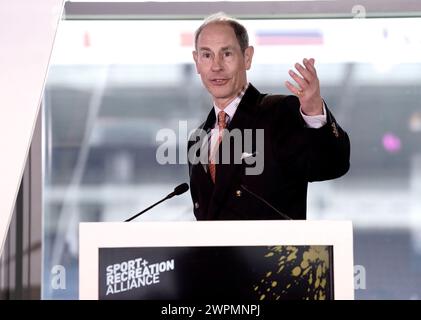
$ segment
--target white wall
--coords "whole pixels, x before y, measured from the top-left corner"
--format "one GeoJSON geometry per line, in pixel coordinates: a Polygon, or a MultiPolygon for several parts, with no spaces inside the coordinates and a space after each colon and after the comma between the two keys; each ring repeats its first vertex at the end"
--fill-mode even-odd
{"type": "Polygon", "coordinates": [[[33,132],[42,94],[55,34],[61,14],[64,0],[0,0],[0,255],[1,255],[9,223],[14,206],[33,132]]]}

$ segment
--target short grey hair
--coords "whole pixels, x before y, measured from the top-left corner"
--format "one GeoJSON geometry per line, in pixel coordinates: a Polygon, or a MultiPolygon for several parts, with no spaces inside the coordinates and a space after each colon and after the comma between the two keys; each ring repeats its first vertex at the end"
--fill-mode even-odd
{"type": "Polygon", "coordinates": [[[209,16],[205,19],[200,27],[196,30],[195,35],[195,47],[197,51],[197,46],[198,38],[200,34],[207,25],[215,23],[219,23],[228,24],[233,29],[243,54],[249,45],[249,39],[248,34],[246,29],[240,22],[233,18],[227,15],[223,12],[219,12],[209,16]]]}

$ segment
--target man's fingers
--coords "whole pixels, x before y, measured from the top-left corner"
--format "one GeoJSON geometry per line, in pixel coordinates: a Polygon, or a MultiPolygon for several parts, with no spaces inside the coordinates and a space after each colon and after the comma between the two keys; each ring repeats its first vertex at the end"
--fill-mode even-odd
{"type": "Polygon", "coordinates": [[[302,78],[292,70],[289,70],[289,74],[297,83],[302,89],[305,89],[308,85],[308,83],[302,78]]]}
{"type": "Polygon", "coordinates": [[[304,66],[315,76],[317,76],[317,72],[314,66],[315,62],[315,59],[312,58],[308,59],[305,58],[303,61],[304,66]]]}
{"type": "Polygon", "coordinates": [[[285,85],[290,92],[299,97],[302,98],[305,90],[307,92],[314,91],[309,89],[315,89],[318,84],[318,80],[316,70],[315,66],[314,68],[315,61],[314,57],[309,59],[305,58],[303,60],[303,65],[297,63],[294,65],[299,74],[298,74],[292,70],[289,70],[289,74],[294,81],[298,84],[294,86],[290,81],[285,81],[285,85]]]}
{"type": "Polygon", "coordinates": [[[313,80],[314,76],[311,72],[302,66],[301,64],[297,63],[296,62],[295,67],[297,70],[303,77],[307,82],[311,82],[313,80]]]}
{"type": "Polygon", "coordinates": [[[288,81],[285,81],[285,85],[290,92],[295,95],[300,96],[302,92],[302,90],[300,90],[300,89],[296,87],[288,81]]]}

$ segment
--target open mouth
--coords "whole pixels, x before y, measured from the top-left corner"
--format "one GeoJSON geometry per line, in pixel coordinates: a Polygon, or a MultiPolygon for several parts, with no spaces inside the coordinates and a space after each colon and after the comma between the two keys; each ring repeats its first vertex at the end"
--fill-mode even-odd
{"type": "Polygon", "coordinates": [[[228,79],[222,78],[218,78],[214,79],[211,79],[210,81],[213,85],[218,86],[220,86],[225,85],[228,81],[228,79]]]}

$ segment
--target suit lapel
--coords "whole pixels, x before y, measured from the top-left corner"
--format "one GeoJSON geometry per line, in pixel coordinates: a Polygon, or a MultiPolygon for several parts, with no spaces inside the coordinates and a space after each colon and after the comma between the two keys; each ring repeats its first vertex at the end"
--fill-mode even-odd
{"type": "MultiPolygon", "coordinates": [[[[215,218],[226,196],[230,186],[234,181],[235,176],[239,174],[242,166],[241,163],[241,153],[236,155],[234,148],[234,144],[230,143],[230,164],[218,164],[216,172],[216,182],[209,206],[208,215],[210,219],[215,218]]],[[[241,133],[244,139],[244,129],[253,128],[253,123],[255,120],[255,111],[260,94],[254,87],[250,84],[233,117],[227,128],[229,132],[234,129],[239,129],[241,133]]],[[[221,146],[226,146],[229,144],[224,144],[224,140],[229,137],[224,136],[223,141],[221,146]]],[[[242,145],[243,149],[243,141],[241,141],[242,145]]]]}
{"type": "Polygon", "coordinates": [[[200,183],[207,183],[211,184],[213,189],[213,183],[209,175],[208,170],[208,166],[207,162],[208,156],[208,145],[209,141],[208,140],[210,132],[213,127],[216,120],[214,109],[212,108],[208,115],[206,120],[198,129],[198,133],[199,133],[196,137],[196,143],[201,143],[199,155],[200,159],[197,159],[197,155],[195,161],[196,164],[192,165],[191,170],[196,172],[199,176],[200,183]],[[206,136],[203,136],[203,132],[206,132],[206,136]],[[207,161],[200,161],[205,159],[207,161]]]}

